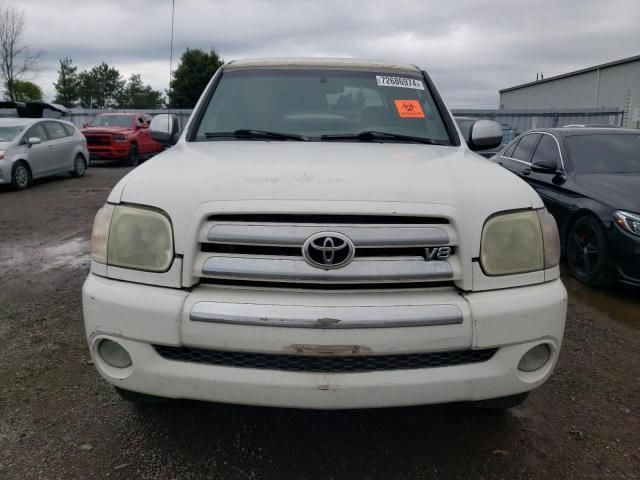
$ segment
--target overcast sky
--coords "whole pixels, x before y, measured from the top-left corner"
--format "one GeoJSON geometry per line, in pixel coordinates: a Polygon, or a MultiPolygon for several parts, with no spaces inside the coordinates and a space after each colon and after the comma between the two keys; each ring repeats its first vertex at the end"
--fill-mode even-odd
{"type": "MultiPolygon", "coordinates": [[[[427,70],[451,107],[497,108],[499,89],[534,80],[537,72],[544,72],[545,77],[609,61],[640,54],[640,0],[460,0],[312,0],[175,0],[175,58],[187,47],[208,49],[216,48],[225,60],[271,56],[323,56],[358,57],[402,61],[419,65],[427,70]]],[[[49,100],[54,94],[52,83],[57,77],[58,59],[68,56],[82,69],[104,62],[116,67],[124,74],[141,73],[144,81],[159,89],[166,89],[168,83],[171,0],[20,0],[13,3],[25,11],[27,24],[26,41],[32,47],[44,50],[40,70],[30,78],[41,86],[49,100]]]]}

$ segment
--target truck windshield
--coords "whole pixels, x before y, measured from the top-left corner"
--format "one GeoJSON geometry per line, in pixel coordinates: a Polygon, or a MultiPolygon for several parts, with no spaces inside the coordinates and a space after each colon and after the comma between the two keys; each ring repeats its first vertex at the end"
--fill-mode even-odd
{"type": "Polygon", "coordinates": [[[578,135],[566,137],[568,152],[576,173],[617,173],[640,174],[640,134],[594,134],[592,135],[578,135]]]}
{"type": "Polygon", "coordinates": [[[125,115],[98,115],[93,121],[90,125],[96,127],[131,127],[132,123],[132,117],[125,115]]]}
{"type": "Polygon", "coordinates": [[[15,139],[20,132],[24,130],[25,125],[17,125],[13,126],[0,126],[0,142],[9,142],[15,139]]]}
{"type": "Polygon", "coordinates": [[[405,72],[392,74],[366,71],[320,70],[241,69],[224,72],[204,112],[195,134],[195,141],[240,140],[280,140],[410,142],[451,145],[451,139],[432,96],[419,73],[405,72]]]}

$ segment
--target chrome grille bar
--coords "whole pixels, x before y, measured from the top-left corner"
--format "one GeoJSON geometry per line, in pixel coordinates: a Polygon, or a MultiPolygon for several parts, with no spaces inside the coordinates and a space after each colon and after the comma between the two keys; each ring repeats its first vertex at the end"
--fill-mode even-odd
{"type": "Polygon", "coordinates": [[[320,231],[330,231],[340,233],[349,237],[357,248],[375,247],[380,248],[387,247],[440,246],[449,245],[450,239],[446,231],[442,228],[434,226],[402,225],[350,225],[280,224],[230,223],[221,223],[212,225],[206,236],[206,241],[217,243],[241,245],[287,246],[301,246],[308,237],[320,231]]]}
{"type": "Polygon", "coordinates": [[[239,325],[296,328],[342,329],[365,328],[386,328],[420,326],[450,325],[463,323],[463,314],[457,306],[450,304],[416,305],[327,307],[321,306],[256,304],[243,304],[207,301],[195,303],[189,315],[192,321],[239,325]]]}
{"type": "Polygon", "coordinates": [[[265,256],[231,255],[212,255],[205,260],[202,269],[202,275],[219,278],[230,279],[292,282],[343,283],[373,283],[444,281],[453,279],[454,274],[451,264],[445,261],[426,261],[421,257],[401,257],[356,259],[343,268],[332,270],[323,270],[307,264],[303,259],[265,256]]]}

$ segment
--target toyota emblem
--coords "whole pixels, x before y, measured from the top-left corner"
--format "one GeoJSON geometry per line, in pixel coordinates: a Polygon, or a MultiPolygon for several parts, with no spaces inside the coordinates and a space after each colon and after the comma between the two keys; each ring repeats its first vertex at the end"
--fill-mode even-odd
{"type": "Polygon", "coordinates": [[[302,252],[305,259],[309,264],[317,268],[326,269],[333,269],[343,267],[350,263],[355,253],[355,248],[352,241],[345,235],[335,232],[319,232],[308,238],[303,245],[302,252]]]}

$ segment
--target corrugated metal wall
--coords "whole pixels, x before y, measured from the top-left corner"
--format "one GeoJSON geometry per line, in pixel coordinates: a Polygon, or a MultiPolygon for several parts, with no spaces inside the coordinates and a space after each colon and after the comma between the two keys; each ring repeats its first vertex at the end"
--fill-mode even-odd
{"type": "MultiPolygon", "coordinates": [[[[581,124],[588,123],[607,124],[621,126],[624,112],[620,109],[584,109],[550,110],[539,109],[515,110],[458,109],[453,111],[454,115],[469,116],[485,119],[492,119],[502,124],[505,130],[513,129],[516,135],[532,128],[561,126],[569,124],[581,124]]],[[[88,122],[99,113],[115,113],[127,110],[96,110],[72,109],[69,115],[62,118],[72,122],[79,127],[88,122]]],[[[191,109],[172,109],[170,112],[178,116],[181,128],[185,125],[192,111],[191,109]]],[[[156,110],[137,110],[140,112],[155,115],[161,113],[167,113],[167,110],[158,109],[156,110]]]]}
{"type": "Polygon", "coordinates": [[[542,109],[563,108],[592,108],[597,80],[597,72],[589,72],[584,74],[533,85],[515,90],[500,93],[500,107],[506,109],[523,109],[538,108],[542,109]]]}
{"type": "Polygon", "coordinates": [[[506,141],[510,130],[516,135],[524,132],[533,128],[546,128],[559,127],[571,124],[605,124],[617,126],[621,126],[623,119],[623,109],[565,109],[561,110],[531,109],[509,110],[502,109],[498,110],[454,109],[452,114],[462,116],[468,116],[496,121],[502,124],[506,141]]]}
{"type": "Polygon", "coordinates": [[[598,108],[623,110],[624,114],[621,125],[625,127],[640,128],[640,60],[623,63],[553,80],[551,79],[513,90],[504,91],[500,95],[500,107],[509,110],[534,108],[539,109],[575,109],[598,108]]]}
{"type": "MultiPolygon", "coordinates": [[[[505,141],[516,135],[533,128],[556,127],[571,124],[605,124],[621,126],[626,112],[621,109],[612,108],[606,109],[595,109],[567,109],[563,110],[543,109],[494,110],[482,109],[453,109],[452,114],[459,116],[466,116],[494,120],[502,124],[505,141]]],[[[128,112],[132,110],[120,110],[116,109],[102,110],[92,110],[75,108],[67,115],[62,116],[61,119],[70,121],[80,128],[100,113],[108,113],[128,112]]],[[[177,115],[182,130],[191,115],[191,109],[173,109],[169,112],[177,115]]],[[[149,114],[153,116],[162,113],[168,113],[167,109],[160,109],[148,110],[143,109],[135,111],[149,114]]],[[[0,111],[0,117],[12,117],[16,115],[14,110],[0,111]]]]}

